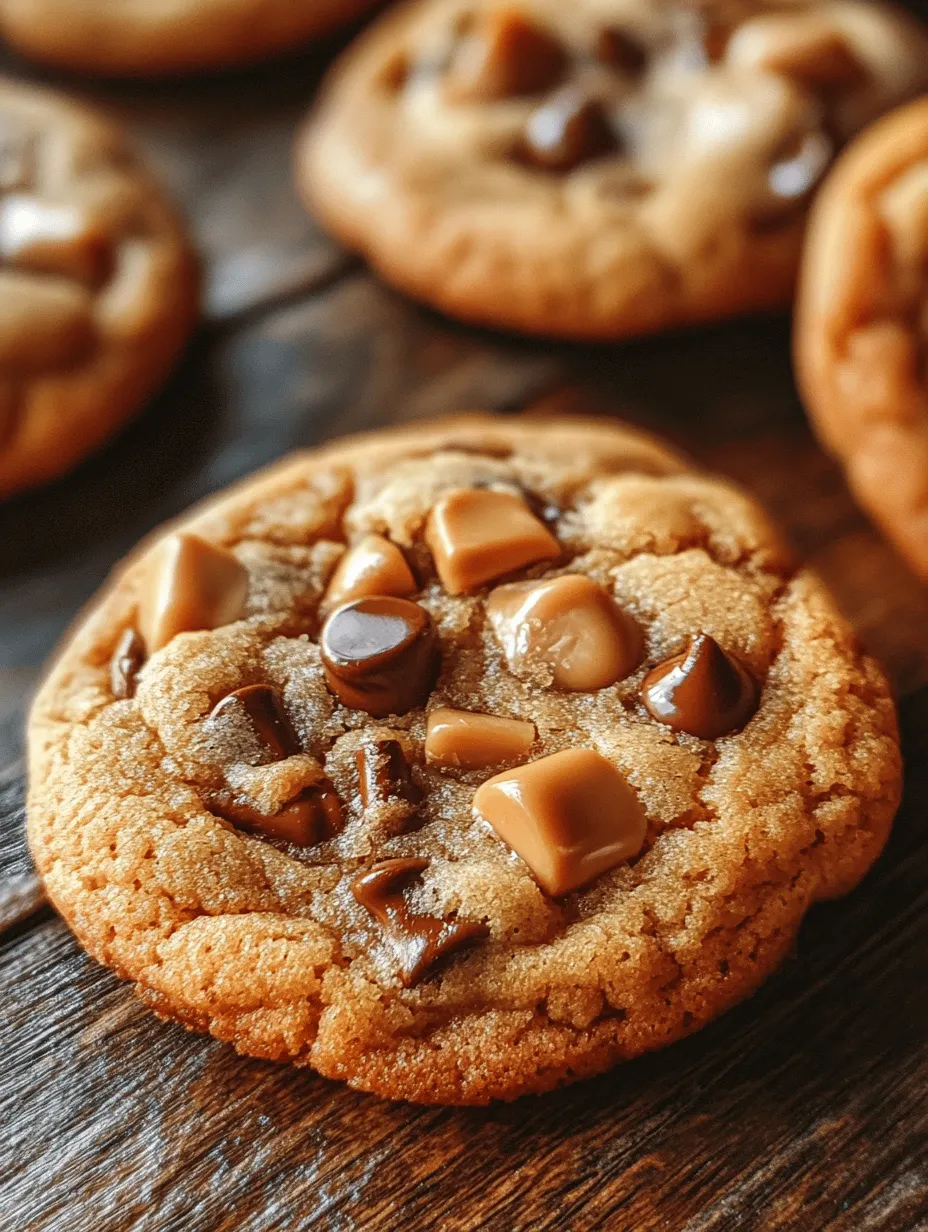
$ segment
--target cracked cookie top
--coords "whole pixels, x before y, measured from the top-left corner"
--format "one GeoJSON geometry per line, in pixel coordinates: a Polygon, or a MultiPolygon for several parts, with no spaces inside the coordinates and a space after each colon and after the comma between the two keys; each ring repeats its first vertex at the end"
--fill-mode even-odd
{"type": "Polygon", "coordinates": [[[178,222],[151,179],[130,152],[120,132],[94,112],[68,99],[5,82],[0,89],[0,497],[55,475],[108,436],[162,378],[193,326],[198,308],[195,264],[178,222]]]}
{"type": "Polygon", "coordinates": [[[614,337],[786,303],[792,291],[806,206],[838,147],[873,117],[928,86],[928,38],[919,26],[894,8],[848,0],[589,0],[567,5],[548,0],[425,0],[388,14],[345,55],[305,136],[299,169],[308,198],[338,235],[365,253],[387,277],[451,313],[490,324],[568,336],[614,337]]]}
{"type": "Polygon", "coordinates": [[[796,566],[767,517],[745,496],[632,430],[578,421],[497,421],[475,417],[338,444],[286,463],[175,526],[126,568],[60,658],[35,705],[31,733],[30,840],[52,896],[89,950],[137,982],[155,1008],[261,1055],[290,1058],[390,1096],[472,1102],[544,1088],[675,1038],[751,990],[787,950],[808,904],[854,885],[883,844],[899,791],[894,713],[883,676],[861,653],[822,585],[796,566]]]}

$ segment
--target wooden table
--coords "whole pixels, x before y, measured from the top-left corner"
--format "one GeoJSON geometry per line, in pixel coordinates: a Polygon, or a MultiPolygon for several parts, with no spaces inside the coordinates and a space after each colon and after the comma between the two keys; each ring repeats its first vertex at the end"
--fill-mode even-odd
{"type": "Polygon", "coordinates": [[[109,448],[66,481],[0,508],[0,1025],[0,1229],[4,1232],[204,1232],[294,1229],[586,1230],[911,1232],[928,1224],[928,596],[852,504],[839,474],[810,438],[791,383],[786,321],[740,324],[609,349],[530,343],[460,328],[390,293],[320,233],[299,209],[289,183],[288,146],[329,50],[238,77],[166,86],[97,86],[92,93],[124,118],[185,208],[206,261],[206,320],[177,375],[146,413],[109,448]],[[697,458],[746,485],[786,524],[800,552],[824,574],[865,642],[886,661],[900,695],[908,770],[906,801],[879,866],[856,894],[810,913],[794,960],[755,997],[695,1038],[563,1093],[483,1111],[427,1109],[384,1103],[305,1073],[237,1057],[228,1047],[153,1020],[124,985],[86,958],[44,902],[23,844],[22,715],[43,660],[78,608],[140,535],[188,503],[293,447],[359,428],[469,408],[515,412],[538,401],[601,407],[666,434],[697,458]]]}

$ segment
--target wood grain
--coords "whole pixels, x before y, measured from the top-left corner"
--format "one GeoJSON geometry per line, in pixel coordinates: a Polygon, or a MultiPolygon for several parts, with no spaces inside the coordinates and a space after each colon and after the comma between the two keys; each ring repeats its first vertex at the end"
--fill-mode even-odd
{"type": "Polygon", "coordinates": [[[928,1228],[928,881],[928,596],[853,505],[837,469],[813,443],[792,386],[785,320],[728,325],[614,348],[555,346],[463,329],[390,293],[329,241],[300,210],[289,181],[291,135],[332,51],[330,47],[265,70],[168,85],[66,83],[123,117],[182,205],[205,256],[207,319],[174,379],[118,440],[64,481],[0,510],[0,1013],[5,1049],[0,1088],[0,1232],[268,1232],[272,1229],[438,1229],[442,1232],[615,1229],[619,1232],[912,1232],[928,1228]],[[88,960],[44,903],[23,839],[22,720],[31,690],[56,640],[119,558],[155,524],[280,453],[342,432],[472,408],[515,412],[544,406],[621,415],[668,436],[699,460],[750,488],[783,522],[801,555],[821,570],[866,643],[886,661],[901,698],[908,772],[905,803],[888,849],[867,882],[848,899],[812,911],[793,961],[751,1001],[684,1044],[564,1092],[485,1111],[420,1109],[383,1103],[302,1073],[238,1057],[226,1047],[154,1020],[114,977],[88,960]]]}

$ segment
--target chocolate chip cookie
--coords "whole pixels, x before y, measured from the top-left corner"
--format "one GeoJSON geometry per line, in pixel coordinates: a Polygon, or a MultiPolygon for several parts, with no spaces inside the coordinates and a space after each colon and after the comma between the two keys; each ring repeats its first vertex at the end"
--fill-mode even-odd
{"type": "Polygon", "coordinates": [[[457,317],[493,326],[559,336],[608,339],[785,305],[792,293],[808,201],[838,146],[876,115],[928,86],[928,39],[922,27],[893,8],[850,0],[703,0],[620,0],[566,4],[548,0],[425,0],[389,13],[345,54],[299,144],[297,177],[308,204],[346,244],[361,251],[390,282],[457,317]]]}
{"type": "Polygon", "coordinates": [[[125,422],[167,374],[195,324],[198,300],[196,266],[180,224],[153,181],[132,155],[120,133],[98,114],[63,97],[4,82],[0,87],[0,498],[59,475],[98,446],[125,422]]]}
{"type": "Polygon", "coordinates": [[[171,526],[120,570],[62,652],[36,700],[30,723],[29,841],[51,897],[89,952],[131,981],[156,1013],[208,1032],[255,1056],[291,1061],[385,1096],[428,1102],[479,1103],[553,1088],[684,1036],[754,990],[790,950],[807,907],[853,888],[881,849],[899,798],[900,762],[893,705],[882,672],[862,653],[821,582],[796,564],[765,516],[747,497],[628,428],[580,421],[473,417],[346,440],[284,462],[171,526]]]}
{"type": "Polygon", "coordinates": [[[812,216],[804,256],[795,327],[795,354],[800,385],[813,422],[825,444],[844,462],[852,491],[924,578],[928,579],[928,98],[893,112],[862,135],[843,155],[825,184],[812,216]]]}
{"type": "Polygon", "coordinates": [[[228,68],[264,59],[297,46],[354,19],[373,6],[376,0],[115,0],[0,0],[0,35],[21,54],[68,69],[119,76],[149,76],[228,68]]]}

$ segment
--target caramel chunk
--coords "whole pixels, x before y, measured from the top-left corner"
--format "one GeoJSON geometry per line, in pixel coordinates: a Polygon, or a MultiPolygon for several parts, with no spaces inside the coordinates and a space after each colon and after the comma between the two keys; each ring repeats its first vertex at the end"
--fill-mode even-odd
{"type": "Polygon", "coordinates": [[[326,602],[331,605],[341,604],[355,598],[371,595],[384,595],[402,597],[415,593],[417,589],[416,581],[400,549],[386,538],[376,534],[369,534],[344,554],[333,574],[326,593],[326,602]]]}
{"type": "Polygon", "coordinates": [[[565,575],[557,578],[503,585],[492,592],[487,603],[488,617],[514,675],[535,677],[542,668],[556,688],[573,691],[590,691],[603,688],[630,674],[640,658],[641,638],[636,626],[599,584],[584,575],[565,575]]]}
{"type": "Polygon", "coordinates": [[[230,552],[189,533],[181,533],[172,536],[161,544],[150,566],[140,600],[140,624],[148,651],[152,653],[165,645],[181,632],[216,628],[239,619],[242,615],[248,587],[248,572],[230,552]]]}
{"type": "Polygon", "coordinates": [[[344,819],[344,811],[340,799],[331,784],[326,780],[307,789],[274,814],[265,814],[228,793],[217,793],[209,802],[210,810],[239,828],[262,835],[274,840],[287,842],[303,847],[314,845],[334,836],[341,829],[344,819]]]}
{"type": "Polygon", "coordinates": [[[114,651],[110,664],[110,673],[111,691],[116,699],[125,699],[133,697],[136,690],[137,676],[146,658],[144,643],[136,630],[129,628],[124,631],[114,651]]]}
{"type": "Polygon", "coordinates": [[[436,680],[440,664],[437,633],[429,613],[420,604],[398,597],[373,596],[356,600],[337,609],[325,622],[320,639],[322,661],[327,683],[343,704],[353,709],[363,710],[377,718],[403,713],[424,703],[436,680]]]}
{"type": "Polygon", "coordinates": [[[647,64],[647,53],[643,45],[626,31],[615,27],[605,27],[600,30],[596,40],[595,49],[596,58],[602,63],[626,75],[639,76],[644,70],[647,64]]]}
{"type": "Polygon", "coordinates": [[[403,889],[428,866],[429,860],[422,858],[400,858],[380,862],[354,880],[351,887],[355,899],[386,926],[388,940],[398,962],[400,978],[406,987],[413,987],[442,959],[463,946],[488,935],[488,928],[481,922],[441,919],[416,913],[409,909],[403,896],[403,889]]]}
{"type": "Polygon", "coordinates": [[[254,684],[236,690],[220,700],[210,713],[213,719],[236,715],[244,717],[258,742],[265,747],[269,760],[280,760],[302,751],[302,746],[291,724],[279,692],[268,684],[254,684]]]}
{"type": "Polygon", "coordinates": [[[457,489],[444,497],[432,508],[427,524],[425,538],[432,552],[440,581],[450,595],[472,590],[508,573],[542,560],[554,559],[561,553],[558,542],[520,497],[508,492],[491,490],[457,489]]]}
{"type": "Polygon", "coordinates": [[[603,106],[577,87],[565,87],[529,116],[525,126],[520,149],[521,156],[532,165],[551,171],[567,172],[584,162],[616,148],[617,140],[603,106]]]}
{"type": "Polygon", "coordinates": [[[691,638],[686,651],[665,661],[647,675],[642,686],[642,699],[646,708],[654,718],[670,727],[707,740],[713,740],[742,728],[757,708],[759,692],[753,677],[734,657],[726,653],[712,637],[701,633],[691,638]]]}
{"type": "Polygon", "coordinates": [[[561,43],[545,28],[530,21],[513,8],[485,12],[478,27],[460,42],[451,62],[445,86],[447,96],[454,101],[489,101],[534,93],[550,89],[560,81],[566,68],[567,58],[561,43]]]}
{"type": "Polygon", "coordinates": [[[646,833],[646,817],[635,793],[617,769],[603,756],[590,749],[571,749],[542,758],[489,779],[476,792],[473,803],[476,812],[490,824],[502,840],[523,859],[546,894],[557,897],[587,884],[605,871],[639,853],[646,833]]]}
{"type": "Polygon", "coordinates": [[[0,201],[0,256],[12,265],[42,273],[62,275],[93,286],[99,285],[107,275],[111,262],[111,255],[106,235],[87,213],[74,204],[44,202],[27,194],[13,194],[0,201]]]}
{"type": "Polygon", "coordinates": [[[536,729],[531,722],[448,708],[438,708],[428,715],[425,749],[427,761],[437,765],[451,766],[466,770],[477,769],[522,758],[527,755],[535,739],[536,729]]]}
{"type": "Polygon", "coordinates": [[[412,778],[410,768],[400,744],[396,739],[372,739],[365,742],[356,754],[362,805],[366,807],[395,800],[401,800],[413,805],[419,804],[424,794],[412,778]]]}

